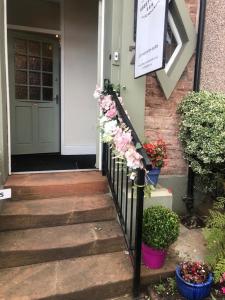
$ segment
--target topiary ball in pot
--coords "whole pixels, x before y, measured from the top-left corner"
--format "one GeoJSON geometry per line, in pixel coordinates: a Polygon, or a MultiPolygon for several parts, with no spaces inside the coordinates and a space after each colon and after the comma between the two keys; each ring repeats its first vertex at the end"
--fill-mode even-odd
{"type": "Polygon", "coordinates": [[[153,206],[144,210],[143,220],[142,251],[142,255],[143,261],[146,266],[150,268],[155,269],[161,268],[164,264],[167,252],[168,247],[178,239],[179,233],[179,218],[177,214],[169,209],[162,206],[153,206]]]}

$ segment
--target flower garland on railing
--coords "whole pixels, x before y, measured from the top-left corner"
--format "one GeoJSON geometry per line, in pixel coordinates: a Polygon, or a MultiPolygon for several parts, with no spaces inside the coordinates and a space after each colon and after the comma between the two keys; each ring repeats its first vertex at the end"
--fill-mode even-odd
{"type": "MultiPolygon", "coordinates": [[[[94,98],[98,100],[101,114],[99,122],[102,136],[102,142],[109,144],[112,149],[113,149],[115,157],[121,160],[125,160],[127,165],[132,171],[131,175],[131,179],[134,179],[136,174],[135,171],[139,168],[143,168],[142,157],[138,152],[132,140],[131,130],[126,125],[121,118],[117,110],[115,101],[113,100],[111,95],[105,93],[97,86],[94,94],[94,98]]],[[[118,97],[122,105],[123,105],[122,98],[118,97]]]]}

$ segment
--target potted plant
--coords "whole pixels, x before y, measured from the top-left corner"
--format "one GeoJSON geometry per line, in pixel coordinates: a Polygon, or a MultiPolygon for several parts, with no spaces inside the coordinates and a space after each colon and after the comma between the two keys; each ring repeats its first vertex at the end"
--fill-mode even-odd
{"type": "Polygon", "coordinates": [[[153,206],[144,210],[143,219],[142,254],[143,261],[146,266],[152,269],[156,269],[161,268],[164,264],[167,253],[168,247],[178,238],[179,232],[179,219],[178,215],[169,209],[162,206],[153,206]]]}
{"type": "Polygon", "coordinates": [[[188,300],[200,300],[205,298],[210,295],[211,288],[213,280],[212,274],[209,270],[208,265],[198,262],[192,262],[188,261],[186,262],[182,262],[176,269],[176,275],[177,287],[182,296],[183,296],[188,300]]]}
{"type": "Polygon", "coordinates": [[[147,153],[150,160],[152,164],[152,170],[150,170],[147,174],[147,178],[150,184],[154,185],[155,186],[157,184],[159,175],[162,167],[164,167],[165,163],[165,159],[167,158],[166,146],[165,142],[161,139],[160,139],[153,143],[144,143],[143,146],[147,153]]]}

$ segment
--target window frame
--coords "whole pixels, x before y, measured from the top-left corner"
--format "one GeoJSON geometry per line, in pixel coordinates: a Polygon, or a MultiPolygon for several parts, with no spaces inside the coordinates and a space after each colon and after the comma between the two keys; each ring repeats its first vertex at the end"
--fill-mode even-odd
{"type": "Polygon", "coordinates": [[[197,32],[195,27],[192,21],[190,16],[189,11],[186,5],[185,0],[171,0],[172,8],[171,13],[176,26],[178,23],[177,29],[180,37],[182,41],[182,46],[173,58],[169,67],[163,69],[156,72],[157,78],[166,98],[169,99],[178,82],[195,51],[197,38],[197,32]]]}

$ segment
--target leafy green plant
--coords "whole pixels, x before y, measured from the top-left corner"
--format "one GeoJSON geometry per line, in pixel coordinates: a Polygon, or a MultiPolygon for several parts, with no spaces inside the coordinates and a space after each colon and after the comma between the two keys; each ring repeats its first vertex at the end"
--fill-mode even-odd
{"type": "Polygon", "coordinates": [[[225,198],[221,197],[215,201],[215,202],[212,210],[210,210],[206,228],[203,231],[205,238],[207,242],[207,246],[208,254],[206,258],[209,264],[214,268],[216,268],[216,266],[221,260],[225,259],[225,207],[224,209],[225,203],[225,198]]]}
{"type": "Polygon", "coordinates": [[[207,226],[204,230],[204,235],[206,239],[207,243],[207,248],[208,252],[207,259],[213,268],[214,274],[214,280],[216,284],[217,284],[219,288],[218,293],[225,294],[225,198],[221,197],[215,201],[213,208],[210,212],[209,218],[208,219],[207,226]]]}
{"type": "Polygon", "coordinates": [[[143,242],[147,245],[154,248],[159,249],[166,249],[174,242],[175,242],[178,237],[179,233],[179,218],[177,214],[169,209],[162,206],[154,206],[144,210],[143,221],[143,242]]]}
{"type": "Polygon", "coordinates": [[[224,173],[225,165],[225,95],[218,93],[212,93],[204,91],[199,92],[192,92],[185,97],[178,108],[178,113],[180,114],[181,118],[179,137],[184,149],[184,155],[195,173],[199,174],[203,181],[207,182],[209,190],[213,190],[218,180],[216,177],[220,176],[224,173]]]}
{"type": "Polygon", "coordinates": [[[225,258],[223,259],[222,259],[219,261],[218,262],[215,267],[214,272],[214,279],[216,283],[219,283],[221,280],[224,273],[225,275],[225,258]]]}
{"type": "Polygon", "coordinates": [[[159,283],[155,285],[154,284],[154,288],[157,294],[161,296],[165,295],[166,289],[165,285],[163,284],[165,283],[160,282],[162,283],[159,283]]]}
{"type": "Polygon", "coordinates": [[[164,282],[160,281],[160,283],[154,285],[154,289],[159,296],[163,296],[167,295],[174,296],[177,291],[176,285],[176,281],[175,278],[171,277],[168,277],[164,282]]]}

